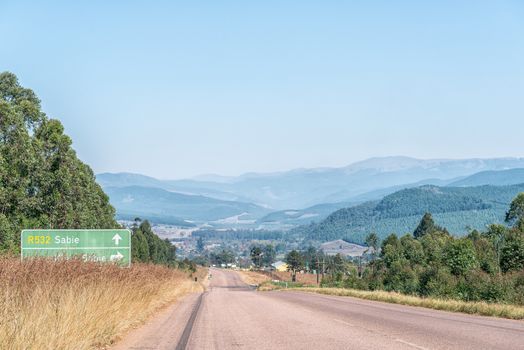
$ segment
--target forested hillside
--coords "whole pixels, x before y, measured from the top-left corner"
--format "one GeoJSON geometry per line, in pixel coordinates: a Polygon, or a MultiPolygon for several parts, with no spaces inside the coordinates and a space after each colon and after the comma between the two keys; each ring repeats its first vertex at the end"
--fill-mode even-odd
{"type": "Polygon", "coordinates": [[[452,182],[447,186],[458,187],[472,186],[491,185],[495,185],[499,186],[504,185],[510,185],[524,183],[524,168],[517,168],[515,169],[511,169],[495,171],[485,171],[474,174],[463,179],[452,182]]]}
{"type": "Polygon", "coordinates": [[[354,207],[338,210],[319,223],[297,228],[294,232],[298,232],[313,240],[326,241],[341,238],[363,243],[366,235],[371,232],[376,232],[379,236],[384,237],[391,233],[403,234],[407,232],[413,232],[424,212],[431,212],[439,225],[445,227],[454,234],[464,234],[473,229],[483,230],[487,225],[503,222],[506,209],[513,198],[520,192],[524,191],[524,184],[508,186],[485,186],[460,188],[450,187],[425,186],[402,190],[385,197],[382,201],[368,202],[354,207]]]}
{"type": "Polygon", "coordinates": [[[0,74],[0,251],[18,251],[19,237],[22,228],[111,228],[118,227],[114,217],[115,212],[107,197],[95,180],[92,170],[78,159],[72,147],[72,141],[64,132],[62,124],[57,120],[47,117],[41,110],[40,101],[32,90],[24,88],[20,85],[15,75],[6,72],[0,74]]]}

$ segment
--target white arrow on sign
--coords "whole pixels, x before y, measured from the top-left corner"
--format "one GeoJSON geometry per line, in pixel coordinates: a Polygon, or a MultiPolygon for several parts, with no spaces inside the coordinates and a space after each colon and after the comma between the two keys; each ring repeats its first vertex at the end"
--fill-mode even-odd
{"type": "Polygon", "coordinates": [[[114,244],[119,245],[119,241],[123,239],[122,238],[117,232],[113,237],[112,240],[116,243],[114,244]]]}
{"type": "Polygon", "coordinates": [[[117,254],[113,255],[110,256],[110,261],[117,261],[121,260],[124,256],[118,251],[117,250],[117,254]]]}

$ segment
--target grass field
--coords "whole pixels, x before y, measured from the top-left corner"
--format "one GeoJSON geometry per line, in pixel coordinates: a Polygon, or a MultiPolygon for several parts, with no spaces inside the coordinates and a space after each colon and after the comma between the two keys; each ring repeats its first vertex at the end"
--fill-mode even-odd
{"type": "MultiPolygon", "coordinates": [[[[524,319],[524,307],[516,305],[511,305],[480,302],[468,302],[456,300],[415,297],[393,292],[379,291],[364,291],[351,289],[333,288],[320,288],[302,287],[294,288],[290,286],[287,290],[302,291],[329,295],[354,297],[369,300],[421,307],[447,311],[498,317],[521,320],[524,319]]],[[[258,290],[265,291],[279,289],[283,289],[281,286],[270,283],[263,283],[258,290]]]]}
{"type": "MultiPolygon", "coordinates": [[[[91,349],[110,344],[127,330],[141,323],[159,309],[190,292],[199,290],[203,287],[185,272],[156,265],[136,264],[129,268],[120,268],[116,266],[82,262],[75,260],[54,262],[49,260],[34,260],[21,262],[19,258],[0,257],[0,349],[91,349]]],[[[206,270],[198,270],[199,280],[204,280],[206,270]]]]}

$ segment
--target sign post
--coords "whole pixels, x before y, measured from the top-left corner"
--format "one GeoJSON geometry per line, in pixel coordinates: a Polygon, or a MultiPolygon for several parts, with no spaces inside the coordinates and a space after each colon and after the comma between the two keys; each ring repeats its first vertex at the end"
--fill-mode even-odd
{"type": "Polygon", "coordinates": [[[21,236],[21,255],[22,259],[33,257],[60,257],[64,258],[75,257],[80,257],[86,261],[105,262],[111,262],[116,263],[122,266],[130,266],[131,262],[131,232],[126,229],[100,230],[45,230],[35,229],[33,230],[23,230],[21,236]]]}

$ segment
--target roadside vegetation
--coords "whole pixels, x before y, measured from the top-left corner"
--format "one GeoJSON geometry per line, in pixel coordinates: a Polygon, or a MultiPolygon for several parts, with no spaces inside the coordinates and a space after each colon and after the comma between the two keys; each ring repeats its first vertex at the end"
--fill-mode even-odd
{"type": "Polygon", "coordinates": [[[260,291],[280,290],[288,290],[301,291],[329,295],[353,297],[368,300],[428,308],[447,311],[498,317],[521,320],[524,319],[524,306],[497,303],[479,302],[470,302],[458,300],[433,298],[424,298],[416,296],[407,295],[395,292],[379,291],[367,291],[343,288],[324,288],[306,287],[290,283],[285,285],[281,282],[277,283],[264,283],[259,288],[260,291]]]}
{"type": "Polygon", "coordinates": [[[203,269],[199,270],[193,275],[188,271],[150,264],[135,264],[128,268],[123,268],[110,264],[87,263],[79,260],[57,261],[42,259],[35,259],[21,262],[18,257],[0,257],[0,349],[89,349],[109,344],[134,326],[140,324],[160,308],[175,301],[190,292],[201,290],[202,286],[193,280],[196,275],[202,281],[207,272],[203,269]]]}
{"type": "MultiPolygon", "coordinates": [[[[290,281],[295,281],[299,271],[314,270],[322,276],[319,288],[304,288],[299,284],[287,284],[288,288],[296,287],[302,290],[333,295],[343,295],[409,305],[422,306],[437,309],[519,319],[524,318],[524,193],[520,193],[512,202],[506,216],[509,227],[504,225],[491,225],[483,232],[473,230],[465,237],[454,237],[446,229],[436,225],[430,213],[426,213],[413,233],[399,237],[393,233],[381,242],[376,234],[369,234],[366,239],[369,248],[366,263],[349,261],[339,255],[329,257],[313,248],[300,252],[295,250],[287,253],[286,262],[291,273],[290,281]]],[[[259,290],[282,289],[282,283],[263,283],[259,290]]]]}
{"type": "Polygon", "coordinates": [[[161,307],[176,300],[186,294],[203,288],[194,278],[203,281],[207,272],[186,259],[181,261],[176,259],[176,249],[169,241],[160,239],[152,230],[148,221],[137,219],[132,227],[132,267],[122,268],[115,265],[86,262],[77,259],[52,261],[38,258],[20,261],[20,234],[23,229],[102,229],[121,228],[115,219],[115,211],[102,189],[97,183],[91,168],[78,159],[60,121],[48,117],[41,110],[40,101],[32,90],[22,87],[13,73],[0,73],[0,349],[87,349],[110,344],[127,330],[143,321],[161,307]]]}
{"type": "Polygon", "coordinates": [[[107,196],[96,182],[95,177],[90,167],[80,161],[72,147],[72,141],[64,132],[64,127],[58,120],[49,118],[40,108],[40,101],[32,90],[20,86],[16,76],[11,73],[0,73],[0,251],[17,253],[19,249],[21,230],[29,228],[102,228],[106,229],[119,227],[114,218],[115,210],[110,204],[107,196]]]}

